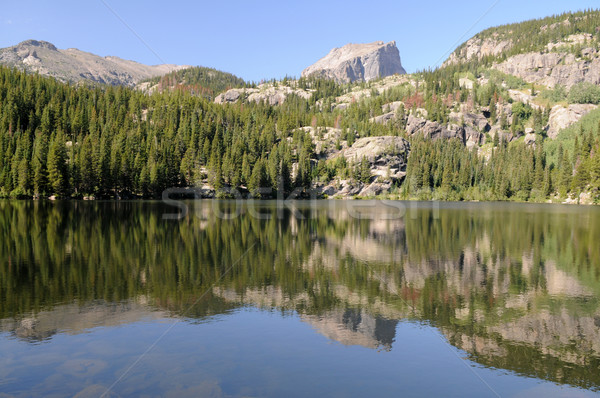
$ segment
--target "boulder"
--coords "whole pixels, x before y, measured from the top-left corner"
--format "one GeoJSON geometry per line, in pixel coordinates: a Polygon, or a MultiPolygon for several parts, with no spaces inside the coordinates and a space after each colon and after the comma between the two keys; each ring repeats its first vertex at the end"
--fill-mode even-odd
{"type": "Polygon", "coordinates": [[[397,111],[400,107],[401,106],[402,106],[405,104],[401,101],[396,101],[382,105],[382,111],[385,112],[393,112],[397,111]]]}
{"type": "Polygon", "coordinates": [[[372,175],[393,181],[404,178],[408,155],[410,150],[410,144],[404,138],[393,136],[379,136],[375,137],[364,137],[359,139],[350,147],[342,151],[342,156],[344,156],[349,164],[359,162],[365,157],[370,163],[372,175]]]}
{"type": "Polygon", "coordinates": [[[533,133],[527,133],[525,136],[524,140],[525,144],[530,145],[531,145],[535,144],[536,140],[536,135],[533,133]]]}
{"type": "Polygon", "coordinates": [[[572,104],[565,108],[561,105],[554,106],[551,111],[549,117],[549,122],[547,134],[550,139],[555,139],[561,130],[568,127],[577,122],[585,115],[598,107],[596,105],[588,104],[572,104]]]}
{"type": "Polygon", "coordinates": [[[465,128],[464,126],[464,136],[465,144],[470,148],[475,146],[479,146],[482,142],[484,135],[470,126],[466,126],[465,128]]]}
{"type": "Polygon", "coordinates": [[[392,111],[379,116],[378,116],[368,119],[372,122],[382,124],[386,124],[391,120],[395,119],[395,112],[392,111]]]}
{"type": "Polygon", "coordinates": [[[363,188],[358,195],[360,197],[373,197],[391,189],[392,184],[389,182],[384,183],[376,181],[363,188]]]}
{"type": "Polygon", "coordinates": [[[471,80],[467,78],[461,78],[460,77],[459,82],[460,87],[468,89],[473,89],[474,82],[471,80]]]}
{"type": "Polygon", "coordinates": [[[228,103],[232,103],[237,102],[241,95],[242,91],[243,90],[237,89],[230,89],[224,93],[220,94],[215,98],[214,102],[218,104],[228,103]]]}
{"type": "Polygon", "coordinates": [[[412,114],[408,115],[406,130],[409,135],[413,135],[424,127],[427,121],[426,119],[419,117],[415,116],[412,114]]]}

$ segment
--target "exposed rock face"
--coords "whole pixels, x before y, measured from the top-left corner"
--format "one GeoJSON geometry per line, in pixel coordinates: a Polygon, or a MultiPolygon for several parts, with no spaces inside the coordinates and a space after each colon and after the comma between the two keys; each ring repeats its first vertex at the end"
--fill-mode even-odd
{"type": "Polygon", "coordinates": [[[395,41],[390,42],[386,44],[381,41],[365,44],[348,44],[340,48],[335,48],[328,54],[302,72],[303,77],[313,75],[334,80],[340,83],[344,83],[358,81],[367,81],[381,77],[397,74],[405,74],[406,72],[402,66],[399,53],[395,41]]]}
{"type": "Polygon", "coordinates": [[[264,101],[271,105],[281,105],[289,95],[294,94],[306,99],[310,98],[312,94],[311,90],[307,90],[286,86],[280,85],[276,87],[270,84],[263,84],[255,88],[231,89],[224,93],[220,94],[216,97],[214,102],[218,104],[230,103],[234,103],[241,99],[254,102],[259,102],[264,101]]]}
{"type": "Polygon", "coordinates": [[[393,136],[377,136],[375,137],[366,137],[358,139],[352,146],[342,152],[344,157],[350,162],[360,161],[364,157],[372,164],[372,174],[384,176],[389,171],[391,178],[401,178],[405,174],[398,174],[405,170],[408,153],[410,149],[409,143],[402,138],[393,136]]]}
{"type": "Polygon", "coordinates": [[[385,124],[389,122],[390,120],[394,120],[396,116],[396,112],[392,111],[379,116],[378,116],[368,119],[372,122],[376,123],[385,124]]]}
{"type": "MultiPolygon", "coordinates": [[[[385,77],[378,81],[370,82],[369,87],[362,87],[357,85],[350,87],[350,91],[337,97],[335,103],[340,104],[346,103],[349,104],[359,100],[362,98],[368,98],[374,92],[381,94],[393,88],[407,84],[409,84],[413,87],[415,87],[417,83],[417,79],[412,75],[397,75],[399,74],[385,77]]],[[[387,113],[387,110],[383,111],[387,113]]]]}
{"type": "Polygon", "coordinates": [[[522,102],[529,105],[535,109],[541,109],[542,107],[534,103],[534,97],[529,94],[523,92],[518,90],[510,89],[509,88],[508,93],[511,99],[516,102],[522,102]]]}
{"type": "Polygon", "coordinates": [[[526,145],[531,145],[535,144],[536,140],[536,135],[533,133],[530,132],[526,134],[525,137],[524,141],[526,145]]]}
{"type": "MultiPolygon", "coordinates": [[[[405,171],[410,150],[410,144],[404,138],[393,136],[376,136],[374,137],[364,137],[357,140],[352,146],[348,147],[344,142],[340,151],[327,152],[328,158],[333,159],[340,156],[344,156],[349,164],[355,164],[364,158],[369,162],[373,180],[367,184],[349,180],[344,180],[328,183],[328,185],[316,185],[317,191],[330,197],[349,197],[354,196],[371,197],[390,190],[393,183],[401,181],[406,175],[405,171]]],[[[336,134],[334,130],[326,134],[336,134]]]]}
{"type": "Polygon", "coordinates": [[[498,55],[512,46],[511,40],[501,40],[496,37],[494,38],[490,38],[482,39],[476,36],[467,41],[466,43],[450,55],[448,59],[444,62],[443,66],[454,64],[476,58],[480,59],[485,56],[490,55],[498,55]]]}
{"type": "Polygon", "coordinates": [[[529,53],[516,55],[509,58],[503,62],[494,66],[494,68],[502,72],[520,77],[529,83],[534,83],[541,84],[551,87],[558,85],[562,85],[569,88],[578,83],[583,82],[588,82],[594,84],[600,84],[600,55],[596,50],[589,48],[581,51],[587,55],[585,59],[581,58],[577,58],[574,54],[561,52],[537,53],[529,53]]]}
{"type": "Polygon", "coordinates": [[[584,116],[591,111],[597,108],[597,105],[587,104],[571,104],[566,108],[561,105],[557,105],[552,108],[549,118],[549,125],[547,133],[548,137],[552,139],[555,139],[561,130],[568,127],[577,122],[584,116]]]}
{"type": "Polygon", "coordinates": [[[112,56],[102,57],[73,48],[64,50],[58,49],[52,44],[44,41],[28,40],[11,47],[0,49],[0,63],[9,66],[53,77],[64,82],[78,82],[83,80],[114,85],[132,86],[145,79],[166,74],[174,70],[183,69],[189,67],[165,64],[150,66],[112,56]]]}
{"type": "Polygon", "coordinates": [[[401,108],[402,107],[404,107],[404,103],[401,101],[396,101],[389,103],[385,104],[382,106],[382,110],[385,112],[394,112],[401,108]]]}
{"type": "MultiPolygon", "coordinates": [[[[483,134],[471,125],[461,126],[457,124],[450,124],[446,126],[411,114],[408,118],[406,129],[407,133],[411,135],[420,134],[429,139],[436,139],[443,138],[447,139],[456,138],[460,139],[463,143],[470,147],[481,144],[483,138],[483,134]]],[[[485,124],[486,128],[489,127],[486,120],[485,124]]],[[[476,120],[475,115],[470,115],[476,120]]]]}

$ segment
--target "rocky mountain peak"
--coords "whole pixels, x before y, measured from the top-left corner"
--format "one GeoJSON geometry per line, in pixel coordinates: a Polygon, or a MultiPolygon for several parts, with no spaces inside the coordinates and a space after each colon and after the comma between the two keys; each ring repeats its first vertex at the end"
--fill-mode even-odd
{"type": "Polygon", "coordinates": [[[332,49],[329,53],[314,64],[305,69],[302,73],[303,78],[312,75],[325,78],[332,79],[340,83],[344,83],[358,81],[367,81],[396,74],[405,74],[406,72],[402,66],[400,56],[394,40],[385,44],[382,40],[370,43],[358,44],[351,43],[339,48],[332,49]]]}
{"type": "Polygon", "coordinates": [[[34,47],[39,47],[49,49],[47,50],[57,51],[58,49],[51,43],[45,41],[41,41],[30,39],[31,40],[26,40],[20,43],[15,47],[19,48],[34,47]]]}
{"type": "Polygon", "coordinates": [[[26,40],[14,46],[0,49],[0,64],[53,77],[61,81],[75,83],[81,81],[86,81],[114,85],[123,85],[132,87],[139,82],[145,79],[166,74],[174,70],[187,68],[190,66],[166,65],[146,65],[116,57],[103,57],[73,48],[65,50],[59,49],[51,43],[45,41],[31,40],[26,40]]]}

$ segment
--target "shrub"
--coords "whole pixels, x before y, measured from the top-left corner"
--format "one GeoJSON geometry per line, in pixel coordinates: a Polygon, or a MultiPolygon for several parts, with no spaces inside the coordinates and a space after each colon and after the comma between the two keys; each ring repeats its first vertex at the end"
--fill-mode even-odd
{"type": "Polygon", "coordinates": [[[590,83],[584,82],[583,83],[579,83],[573,86],[570,91],[568,96],[568,100],[570,103],[589,104],[600,104],[600,87],[590,83]]]}

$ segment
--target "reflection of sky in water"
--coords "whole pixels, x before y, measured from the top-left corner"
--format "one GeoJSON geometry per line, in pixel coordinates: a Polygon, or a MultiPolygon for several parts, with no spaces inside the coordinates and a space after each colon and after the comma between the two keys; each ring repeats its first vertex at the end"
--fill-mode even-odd
{"type": "MultiPolygon", "coordinates": [[[[299,202],[280,219],[257,220],[245,214],[231,220],[210,219],[209,223],[193,215],[179,222],[160,219],[166,208],[159,202],[36,203],[11,201],[0,204],[0,328],[0,393],[18,396],[99,396],[166,330],[166,336],[113,390],[118,396],[495,396],[485,383],[502,396],[590,396],[594,393],[570,387],[577,386],[598,390],[600,386],[600,273],[600,208],[499,204],[442,204],[438,210],[419,203],[400,219],[386,219],[389,209],[353,202],[374,218],[352,218],[345,202],[299,202]]],[[[262,213],[276,215],[274,203],[260,202],[262,213]]],[[[203,211],[222,202],[192,202],[203,211]]]]}
{"type": "MultiPolygon", "coordinates": [[[[477,376],[483,378],[500,396],[593,396],[590,392],[514,375],[508,372],[485,368],[463,360],[465,354],[445,343],[436,329],[413,322],[400,321],[396,327],[395,338],[390,351],[343,345],[320,335],[296,314],[246,308],[213,317],[210,322],[180,322],[150,351],[113,390],[120,396],[370,396],[495,396],[477,376]]],[[[77,395],[83,397],[101,395],[175,320],[171,317],[106,327],[96,327],[85,333],[74,334],[60,333],[41,343],[32,344],[3,334],[0,343],[3,358],[0,362],[0,391],[17,396],[45,395],[54,396],[77,395]]]]}

